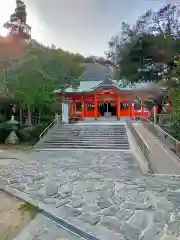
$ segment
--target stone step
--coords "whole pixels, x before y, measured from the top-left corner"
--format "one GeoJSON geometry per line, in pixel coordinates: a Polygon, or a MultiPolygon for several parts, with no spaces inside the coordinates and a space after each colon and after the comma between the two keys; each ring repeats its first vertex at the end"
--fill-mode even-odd
{"type": "Polygon", "coordinates": [[[128,150],[129,148],[128,144],[127,146],[117,145],[90,145],[92,146],[86,145],[65,145],[67,144],[61,145],[63,144],[56,145],[46,144],[42,144],[44,145],[40,148],[49,148],[53,149],[62,148],[66,148],[81,149],[81,148],[84,149],[113,149],[128,150]]]}
{"type": "Polygon", "coordinates": [[[95,144],[97,143],[89,143],[91,144],[84,143],[82,142],[78,144],[75,142],[53,142],[49,141],[51,142],[46,141],[45,143],[44,141],[44,144],[48,144],[49,146],[49,144],[56,145],[75,145],[80,146],[78,145],[85,146],[97,146],[95,145],[102,146],[100,145],[104,146],[105,145],[109,146],[113,146],[117,145],[115,146],[120,146],[124,147],[125,146],[129,146],[129,144],[127,143],[117,143],[119,144],[113,143],[109,143],[103,144],[99,143],[95,144]]]}
{"type": "Polygon", "coordinates": [[[129,144],[129,142],[127,141],[108,141],[110,140],[104,141],[83,141],[85,140],[79,141],[75,141],[70,139],[69,141],[57,141],[52,139],[52,140],[50,139],[48,139],[43,142],[48,143],[53,143],[51,144],[56,143],[73,143],[78,145],[79,144],[83,144],[81,143],[86,144],[129,144]]]}
{"type": "Polygon", "coordinates": [[[100,124],[94,125],[96,124],[92,125],[82,125],[72,124],[68,124],[66,125],[60,125],[59,129],[60,128],[71,128],[69,129],[76,128],[80,128],[78,129],[83,128],[81,129],[90,128],[88,129],[96,128],[100,128],[111,129],[116,128],[121,129],[126,128],[124,123],[124,125],[110,125],[102,124],[98,125],[100,124]]]}
{"type": "Polygon", "coordinates": [[[89,147],[94,146],[120,146],[124,148],[125,147],[130,145],[127,143],[121,144],[123,143],[107,143],[109,142],[104,143],[100,144],[102,143],[86,143],[80,142],[82,143],[68,142],[55,142],[57,143],[53,142],[44,142],[44,144],[57,146],[58,145],[68,145],[83,146],[91,146],[89,147]]]}
{"type": "Polygon", "coordinates": [[[106,132],[115,130],[122,131],[126,131],[126,128],[103,128],[99,127],[93,128],[85,128],[87,127],[83,128],[76,127],[72,128],[66,128],[62,127],[60,128],[55,128],[58,130],[63,130],[63,129],[67,131],[70,130],[81,130],[92,131],[97,130],[104,131],[108,131],[106,132]]]}
{"type": "Polygon", "coordinates": [[[56,128],[43,140],[39,143],[38,148],[50,148],[54,149],[63,148],[70,148],[77,149],[75,148],[84,149],[118,149],[125,150],[129,149],[129,144],[125,126],[124,125],[120,126],[115,126],[99,125],[93,126],[91,125],[87,126],[69,125],[65,125],[60,128],[56,128]]]}
{"type": "Polygon", "coordinates": [[[70,141],[78,143],[79,142],[102,142],[102,143],[106,142],[110,142],[117,143],[117,142],[121,143],[128,142],[128,139],[82,139],[84,138],[80,139],[59,139],[49,138],[44,141],[46,141],[51,142],[49,141],[54,142],[68,142],[70,141]]]}
{"type": "Polygon", "coordinates": [[[78,139],[85,139],[89,140],[87,139],[93,140],[97,139],[101,140],[109,138],[107,139],[113,139],[117,140],[120,139],[124,140],[129,138],[125,135],[123,136],[119,135],[121,136],[100,136],[102,135],[98,136],[86,136],[80,135],[82,136],[66,135],[53,135],[55,134],[48,136],[54,139],[67,139],[71,138],[78,139]]]}
{"type": "Polygon", "coordinates": [[[96,136],[94,137],[99,136],[103,136],[108,137],[115,136],[113,137],[123,136],[127,136],[127,134],[125,133],[113,133],[109,134],[103,133],[94,132],[90,133],[74,132],[67,132],[63,131],[65,132],[52,132],[52,135],[56,136],[67,135],[72,135],[77,136],[81,135],[86,136],[96,136]]]}
{"type": "Polygon", "coordinates": [[[106,132],[115,130],[120,131],[126,131],[126,128],[104,128],[100,127],[92,128],[85,128],[87,127],[83,128],[76,127],[72,128],[66,128],[62,127],[60,128],[55,128],[58,130],[63,130],[63,129],[67,131],[70,130],[81,130],[92,131],[96,130],[103,131],[108,131],[106,132]]]}
{"type": "Polygon", "coordinates": [[[57,135],[71,135],[69,134],[74,135],[79,135],[92,136],[90,135],[97,136],[113,136],[128,135],[124,132],[125,133],[117,133],[119,132],[113,133],[107,133],[101,132],[103,133],[97,132],[88,132],[90,133],[82,132],[72,132],[68,131],[70,132],[66,131],[68,132],[65,131],[59,132],[55,131],[57,132],[52,132],[52,134],[57,135]]]}

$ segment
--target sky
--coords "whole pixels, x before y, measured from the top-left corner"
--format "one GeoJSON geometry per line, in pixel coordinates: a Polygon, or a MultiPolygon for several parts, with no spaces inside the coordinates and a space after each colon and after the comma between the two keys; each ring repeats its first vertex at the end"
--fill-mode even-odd
{"type": "MultiPolygon", "coordinates": [[[[108,47],[108,42],[112,36],[117,34],[120,30],[121,23],[124,21],[133,24],[140,15],[147,10],[151,8],[155,10],[167,3],[171,2],[180,3],[180,0],[23,0],[27,5],[28,23],[32,28],[32,37],[46,45],[54,44],[58,47],[73,52],[78,52],[86,56],[92,55],[103,56],[108,47]]],[[[15,4],[15,0],[8,0],[4,1],[0,1],[0,26],[9,19],[10,14],[14,11],[15,4]]],[[[1,26],[0,32],[5,34],[3,28],[1,26]]]]}

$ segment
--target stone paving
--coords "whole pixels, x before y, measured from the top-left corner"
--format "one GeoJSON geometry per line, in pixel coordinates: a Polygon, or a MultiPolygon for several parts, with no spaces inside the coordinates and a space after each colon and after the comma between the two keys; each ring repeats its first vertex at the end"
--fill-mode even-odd
{"type": "Polygon", "coordinates": [[[80,240],[79,237],[75,236],[68,232],[64,229],[58,226],[59,225],[55,223],[46,217],[40,214],[38,214],[38,216],[30,222],[28,226],[15,238],[12,240],[80,240]]]}
{"type": "MultiPolygon", "coordinates": [[[[55,209],[57,214],[64,219],[75,224],[76,222],[84,224],[85,223],[92,227],[112,231],[116,237],[111,239],[122,239],[121,235],[127,240],[177,240],[180,236],[180,177],[160,176],[143,176],[139,168],[138,162],[129,151],[93,151],[79,150],[67,151],[55,151],[33,152],[29,156],[29,160],[24,163],[17,166],[7,167],[0,169],[0,174],[8,185],[21,191],[55,209]]],[[[81,224],[77,227],[81,228],[81,224]]]]}

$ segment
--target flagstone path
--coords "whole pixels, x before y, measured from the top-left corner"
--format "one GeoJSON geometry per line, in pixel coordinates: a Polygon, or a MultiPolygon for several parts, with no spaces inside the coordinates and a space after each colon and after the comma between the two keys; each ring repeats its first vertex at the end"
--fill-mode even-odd
{"type": "Polygon", "coordinates": [[[100,239],[110,239],[145,240],[174,240],[180,238],[180,177],[160,176],[143,176],[141,172],[137,161],[130,151],[109,151],[64,150],[60,151],[51,151],[33,152],[29,155],[29,160],[24,163],[12,166],[6,166],[0,170],[0,176],[2,176],[7,185],[21,191],[51,207],[55,210],[57,215],[80,228],[85,224],[93,229],[99,230],[100,239]]]}
{"type": "Polygon", "coordinates": [[[68,232],[64,229],[60,227],[50,219],[49,219],[41,214],[38,214],[38,216],[30,222],[28,226],[25,228],[23,230],[17,237],[12,240],[80,240],[78,236],[75,236],[68,232]]]}

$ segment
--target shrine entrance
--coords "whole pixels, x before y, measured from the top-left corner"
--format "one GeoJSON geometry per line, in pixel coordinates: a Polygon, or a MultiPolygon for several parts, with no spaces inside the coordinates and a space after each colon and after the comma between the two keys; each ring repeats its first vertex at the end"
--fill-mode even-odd
{"type": "Polygon", "coordinates": [[[99,103],[98,108],[100,115],[101,116],[109,117],[112,116],[117,116],[117,108],[115,103],[105,102],[103,103],[99,103]]]}

